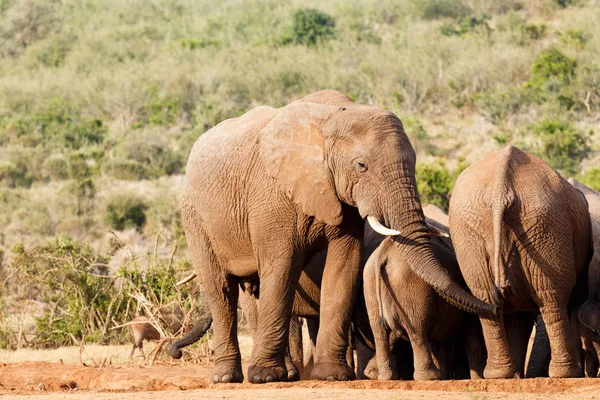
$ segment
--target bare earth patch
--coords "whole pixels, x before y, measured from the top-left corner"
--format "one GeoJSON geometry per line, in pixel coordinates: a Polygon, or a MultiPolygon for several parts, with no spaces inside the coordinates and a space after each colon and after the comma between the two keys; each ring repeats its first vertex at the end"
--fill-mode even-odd
{"type": "Polygon", "coordinates": [[[600,399],[600,379],[552,379],[453,381],[421,382],[409,381],[387,381],[383,382],[369,381],[335,382],[304,381],[293,383],[276,383],[264,385],[240,384],[220,385],[216,386],[209,383],[210,365],[186,365],[161,363],[149,368],[135,365],[112,366],[99,368],[44,362],[25,362],[0,365],[0,396],[19,399],[38,398],[41,393],[44,399],[133,399],[138,400],[162,398],[173,400],[196,399],[276,399],[307,398],[311,399],[386,398],[421,399],[427,398],[446,399],[495,399],[506,398],[523,400],[538,399],[600,399]]]}

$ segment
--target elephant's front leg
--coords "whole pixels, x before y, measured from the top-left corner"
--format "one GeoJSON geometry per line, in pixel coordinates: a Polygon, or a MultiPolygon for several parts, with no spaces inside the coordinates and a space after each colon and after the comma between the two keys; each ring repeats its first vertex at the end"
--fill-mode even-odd
{"type": "MultiPolygon", "coordinates": [[[[288,345],[289,326],[294,294],[301,270],[302,260],[296,258],[291,254],[272,253],[263,252],[261,261],[260,282],[260,289],[261,293],[258,308],[258,324],[251,364],[248,369],[248,380],[253,383],[261,383],[287,380],[287,371],[285,361],[286,349],[288,345]]],[[[272,249],[281,249],[276,246],[272,246],[272,249]]]]}
{"type": "Polygon", "coordinates": [[[320,325],[317,340],[315,363],[311,375],[312,379],[331,380],[349,380],[355,377],[354,371],[349,367],[346,361],[346,354],[348,346],[348,336],[353,305],[360,277],[360,237],[349,235],[330,241],[328,248],[328,253],[321,286],[320,325]]]}

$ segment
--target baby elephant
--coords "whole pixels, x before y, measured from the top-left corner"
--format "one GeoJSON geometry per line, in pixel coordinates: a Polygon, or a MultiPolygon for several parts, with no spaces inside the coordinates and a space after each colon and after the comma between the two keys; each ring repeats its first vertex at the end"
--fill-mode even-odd
{"type": "MultiPolygon", "coordinates": [[[[130,324],[134,338],[133,346],[130,353],[129,358],[131,360],[136,349],[138,348],[145,360],[146,358],[143,349],[143,341],[159,341],[158,345],[150,354],[154,353],[158,354],[164,344],[164,340],[169,342],[170,338],[166,338],[161,341],[161,336],[158,330],[153,326],[148,317],[144,316],[138,316],[133,319],[130,324]]],[[[172,313],[170,314],[166,314],[160,317],[161,323],[165,326],[169,333],[176,334],[182,329],[182,315],[178,315],[178,313],[172,313]]]]}
{"type": "MultiPolygon", "coordinates": [[[[377,368],[377,376],[378,380],[398,379],[401,367],[392,361],[391,350],[398,340],[410,341],[414,358],[414,380],[429,380],[449,378],[450,359],[453,335],[460,324],[464,322],[463,312],[443,299],[434,289],[413,272],[405,256],[408,243],[388,237],[376,248],[367,261],[364,271],[364,294],[370,322],[375,341],[377,368]]],[[[435,255],[447,270],[453,280],[465,286],[449,238],[432,237],[431,242],[435,255]]],[[[448,228],[441,222],[427,216],[431,225],[434,224],[447,234],[448,228]]],[[[479,374],[472,372],[473,378],[480,377],[484,366],[475,367],[475,359],[469,360],[472,367],[479,370],[479,374]]],[[[434,206],[428,206],[425,210],[430,212],[432,208],[440,215],[445,216],[442,210],[434,206]]],[[[480,351],[469,351],[471,355],[480,354],[480,351]]]]}

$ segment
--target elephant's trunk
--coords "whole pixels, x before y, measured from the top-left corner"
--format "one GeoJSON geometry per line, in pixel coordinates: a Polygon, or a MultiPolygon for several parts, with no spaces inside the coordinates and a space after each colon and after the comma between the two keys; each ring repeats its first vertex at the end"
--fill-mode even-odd
{"type": "Polygon", "coordinates": [[[452,304],[461,309],[487,317],[495,317],[499,311],[495,305],[488,304],[476,298],[461,287],[453,280],[447,270],[443,268],[433,251],[430,241],[430,235],[428,231],[416,187],[414,173],[404,173],[401,177],[395,179],[396,185],[392,194],[389,211],[385,214],[389,228],[402,232],[399,236],[394,236],[393,239],[402,249],[407,261],[415,273],[431,286],[444,298],[452,304]]]}
{"type": "Polygon", "coordinates": [[[198,321],[194,327],[184,336],[180,339],[172,343],[168,350],[168,354],[175,359],[180,359],[182,355],[181,349],[190,345],[201,339],[210,327],[213,321],[212,316],[209,312],[206,312],[198,321]]]}

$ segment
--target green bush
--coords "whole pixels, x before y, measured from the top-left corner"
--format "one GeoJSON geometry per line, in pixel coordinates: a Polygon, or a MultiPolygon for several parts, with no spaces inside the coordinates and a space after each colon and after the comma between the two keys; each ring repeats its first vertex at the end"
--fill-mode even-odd
{"type": "Polygon", "coordinates": [[[583,174],[576,175],[577,180],[593,188],[598,191],[600,191],[600,167],[591,168],[583,174]]]}
{"type": "Polygon", "coordinates": [[[541,143],[536,152],[552,167],[566,173],[573,175],[579,171],[581,161],[586,157],[590,150],[589,136],[581,132],[571,125],[570,123],[556,120],[545,120],[532,127],[532,129],[535,135],[540,139],[541,143]]]}
{"type": "Polygon", "coordinates": [[[530,101],[528,92],[516,86],[501,86],[474,95],[474,103],[490,120],[493,124],[500,125],[508,117],[519,113],[525,105],[527,105],[530,101]]]}
{"type": "Polygon", "coordinates": [[[36,58],[37,61],[46,66],[55,68],[61,66],[64,62],[73,45],[77,38],[73,35],[60,35],[52,39],[48,45],[37,51],[36,58]]]}
{"type": "Polygon", "coordinates": [[[533,62],[531,72],[531,78],[526,84],[532,88],[543,89],[552,84],[557,85],[568,85],[575,76],[577,64],[575,59],[568,57],[561,53],[558,49],[551,47],[540,54],[533,62]]]}
{"type": "Polygon", "coordinates": [[[66,100],[61,98],[54,98],[49,101],[47,106],[36,113],[24,116],[13,116],[9,121],[5,129],[13,132],[16,143],[32,147],[40,145],[60,149],[78,149],[90,145],[103,143],[106,128],[100,119],[85,117],[66,100]]]}
{"type": "Polygon", "coordinates": [[[46,175],[53,181],[62,180],[68,178],[69,174],[69,164],[66,157],[61,154],[53,154],[46,159],[43,163],[43,167],[46,175]]]}
{"type": "Polygon", "coordinates": [[[486,32],[490,32],[491,29],[487,22],[491,18],[487,15],[484,15],[480,17],[470,16],[466,16],[458,19],[452,24],[445,24],[440,27],[441,33],[446,36],[463,36],[468,33],[477,31],[480,27],[485,29],[486,32]]]}
{"type": "Polygon", "coordinates": [[[452,0],[431,0],[424,2],[419,2],[418,5],[422,7],[424,5],[421,13],[424,19],[429,19],[454,18],[459,18],[469,16],[471,13],[471,8],[465,3],[467,2],[452,0]]]}
{"type": "Polygon", "coordinates": [[[153,178],[180,173],[184,166],[184,154],[173,151],[169,148],[168,144],[159,138],[150,138],[143,135],[142,136],[131,139],[121,145],[118,152],[121,157],[130,161],[136,162],[144,169],[143,173],[143,177],[153,178]]]}
{"type": "Polygon", "coordinates": [[[114,229],[120,231],[129,228],[141,229],[146,222],[146,212],[148,205],[141,199],[134,195],[126,193],[118,193],[110,198],[107,203],[105,218],[107,223],[114,229]]]}
{"type": "Polygon", "coordinates": [[[1,183],[9,187],[16,187],[21,186],[28,187],[31,183],[31,179],[27,176],[26,172],[18,168],[13,162],[9,161],[0,161],[0,183],[1,183]]]}
{"type": "Polygon", "coordinates": [[[210,38],[202,38],[200,39],[181,39],[179,42],[182,47],[189,50],[202,49],[209,47],[221,48],[221,42],[217,40],[210,38]]]}
{"type": "Polygon", "coordinates": [[[545,37],[546,32],[546,28],[547,28],[545,24],[535,25],[537,24],[526,24],[521,26],[521,30],[524,36],[532,40],[539,40],[545,37]]]}
{"type": "Polygon", "coordinates": [[[461,162],[457,168],[451,171],[440,164],[417,164],[415,175],[417,182],[417,187],[421,202],[435,205],[447,212],[449,204],[450,196],[453,187],[457,177],[467,166],[461,162]]]}
{"type": "MultiPolygon", "coordinates": [[[[35,316],[35,338],[27,342],[28,346],[39,348],[51,348],[77,344],[81,341],[97,343],[122,343],[129,340],[128,329],[117,330],[111,329],[115,325],[130,321],[136,314],[136,304],[143,309],[150,308],[152,314],[162,309],[179,308],[185,313],[194,309],[194,298],[185,290],[180,290],[175,284],[178,278],[190,270],[190,264],[186,260],[176,263],[171,260],[164,260],[155,255],[148,254],[148,267],[144,270],[134,261],[121,265],[115,275],[110,273],[108,266],[111,256],[124,246],[117,237],[112,239],[110,254],[98,254],[89,246],[66,238],[58,238],[51,242],[28,248],[21,244],[14,245],[11,266],[13,270],[12,279],[20,285],[24,297],[46,304],[42,313],[35,316]]],[[[4,324],[0,311],[0,348],[15,348],[16,336],[9,325],[4,324]]]]}
{"type": "Polygon", "coordinates": [[[561,31],[557,32],[557,34],[563,43],[576,46],[581,49],[584,48],[588,40],[588,36],[584,32],[582,29],[569,29],[565,31],[561,31]]]}
{"type": "Polygon", "coordinates": [[[117,179],[124,180],[140,180],[146,177],[144,166],[136,160],[115,157],[110,159],[104,164],[103,169],[104,173],[117,179]]]}
{"type": "Polygon", "coordinates": [[[2,14],[2,22],[6,21],[6,27],[1,31],[0,42],[0,56],[4,55],[19,56],[26,48],[43,39],[49,34],[57,29],[60,21],[56,18],[53,6],[46,1],[34,0],[19,1],[11,8],[10,4],[2,14]]]}
{"type": "Polygon", "coordinates": [[[290,36],[284,38],[284,43],[290,42],[307,46],[315,46],[335,36],[335,23],[332,17],[315,9],[301,9],[296,11],[293,17],[293,22],[290,36]]]}

